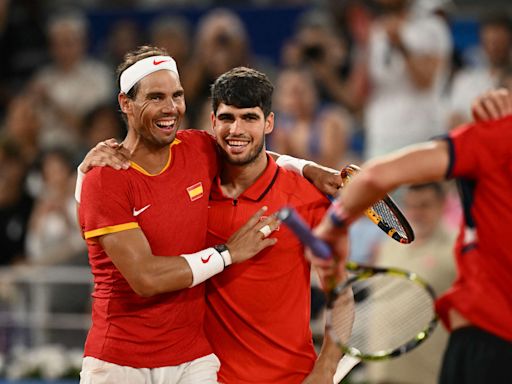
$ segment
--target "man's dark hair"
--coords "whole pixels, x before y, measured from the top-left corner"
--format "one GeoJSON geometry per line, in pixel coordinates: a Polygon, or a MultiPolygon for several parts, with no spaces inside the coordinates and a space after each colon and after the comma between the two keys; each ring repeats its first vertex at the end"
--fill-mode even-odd
{"type": "MultiPolygon", "coordinates": [[[[116,69],[117,79],[117,84],[120,84],[120,79],[121,75],[126,69],[134,64],[139,61],[152,56],[170,56],[165,49],[147,45],[141,46],[125,54],[123,61],[116,69]]],[[[138,83],[136,83],[130,90],[127,95],[130,99],[134,99],[136,97],[138,89],[138,83]]]]}
{"type": "Polygon", "coordinates": [[[512,22],[510,17],[505,13],[501,13],[493,12],[489,13],[483,17],[480,23],[480,30],[481,30],[487,27],[497,27],[502,28],[508,32],[508,33],[512,34],[512,22]]]}
{"type": "Polygon", "coordinates": [[[221,103],[239,108],[247,108],[260,107],[266,117],[270,114],[272,106],[272,96],[274,87],[268,77],[264,74],[256,70],[245,67],[237,67],[221,75],[214,83],[211,87],[211,99],[213,112],[216,114],[218,108],[221,103]]]}

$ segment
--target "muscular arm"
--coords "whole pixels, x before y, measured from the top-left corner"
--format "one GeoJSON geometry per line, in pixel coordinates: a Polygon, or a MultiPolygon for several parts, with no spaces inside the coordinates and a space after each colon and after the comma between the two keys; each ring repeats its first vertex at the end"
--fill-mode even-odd
{"type": "MultiPolygon", "coordinates": [[[[193,271],[187,259],[177,256],[163,256],[153,255],[148,241],[141,228],[136,228],[104,235],[99,238],[99,242],[116,267],[127,281],[132,289],[141,296],[148,297],[161,293],[174,291],[189,287],[221,271],[226,266],[225,261],[218,264],[221,257],[213,248],[203,254],[199,253],[193,255],[210,261],[210,257],[218,258],[209,262],[219,265],[219,269],[213,264],[208,265],[199,263],[201,271],[193,271]],[[214,266],[214,273],[204,273],[203,267],[209,271],[214,266]],[[205,278],[197,280],[198,276],[202,276],[205,278]]],[[[263,227],[268,225],[272,233],[278,226],[278,222],[275,217],[271,216],[261,219],[267,208],[262,207],[239,229],[226,242],[232,263],[242,262],[257,254],[266,247],[274,245],[277,240],[272,237],[263,237],[259,230],[263,227]]]]}
{"type": "Polygon", "coordinates": [[[127,281],[135,292],[140,295],[146,297],[160,293],[173,291],[189,287],[192,283],[192,272],[186,260],[181,257],[169,257],[155,256],[152,254],[150,246],[142,230],[138,228],[105,235],[99,238],[100,243],[116,267],[127,281]]]}
{"type": "Polygon", "coordinates": [[[387,193],[404,184],[414,184],[442,180],[445,176],[448,169],[449,161],[448,143],[444,140],[439,140],[411,146],[386,156],[369,161],[363,165],[360,173],[342,191],[341,199],[344,211],[348,217],[355,217],[361,214],[366,208],[380,199],[387,193]]]}

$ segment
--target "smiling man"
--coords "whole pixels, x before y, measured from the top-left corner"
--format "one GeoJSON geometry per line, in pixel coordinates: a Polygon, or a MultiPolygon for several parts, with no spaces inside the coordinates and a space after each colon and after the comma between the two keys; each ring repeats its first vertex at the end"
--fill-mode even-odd
{"type": "Polygon", "coordinates": [[[277,227],[274,220],[261,217],[265,209],[259,202],[249,220],[244,220],[232,231],[233,235],[223,244],[204,249],[209,195],[212,181],[218,170],[217,154],[214,139],[204,132],[194,131],[177,132],[185,112],[184,93],[174,60],[161,51],[152,47],[143,47],[126,55],[118,70],[120,89],[118,100],[127,125],[127,136],[122,144],[131,154],[131,164],[126,170],[103,167],[93,168],[84,179],[79,210],[79,222],[88,246],[89,260],[94,278],[92,325],[86,341],[81,379],[82,383],[188,384],[217,382],[218,359],[212,352],[203,330],[205,304],[204,281],[228,266],[243,261],[276,242],[274,238],[262,236],[261,228],[271,231],[277,227]]]}
{"type": "MultiPolygon", "coordinates": [[[[207,282],[207,308],[205,320],[205,332],[215,353],[221,360],[219,382],[229,384],[270,383],[278,384],[318,383],[331,383],[340,354],[337,348],[329,343],[325,343],[318,361],[314,349],[310,327],[310,266],[304,257],[304,249],[300,242],[284,225],[271,235],[279,240],[275,246],[262,251],[255,257],[241,264],[233,266],[207,282]]],[[[302,217],[312,226],[318,224],[329,205],[329,200],[303,177],[278,166],[265,150],[265,136],[274,129],[274,115],[271,109],[273,86],[266,75],[250,68],[238,67],[223,74],[214,83],[211,90],[212,108],[212,124],[222,159],[221,172],[212,185],[208,223],[208,244],[223,243],[250,215],[261,203],[269,207],[269,212],[274,212],[285,205],[294,206],[302,217]]]]}

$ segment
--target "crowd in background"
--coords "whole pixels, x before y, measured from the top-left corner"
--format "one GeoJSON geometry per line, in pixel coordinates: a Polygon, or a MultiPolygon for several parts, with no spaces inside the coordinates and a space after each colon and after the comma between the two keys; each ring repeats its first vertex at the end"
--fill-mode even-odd
{"type": "MultiPolygon", "coordinates": [[[[274,60],[257,55],[252,50],[250,36],[242,18],[225,1],[222,8],[212,1],[194,1],[195,6],[210,6],[195,24],[171,7],[143,28],[130,18],[116,20],[93,54],[90,43],[91,29],[87,13],[101,2],[92,0],[79,2],[84,8],[55,12],[60,1],[0,0],[0,46],[3,53],[0,63],[0,265],[39,264],[87,264],[86,248],[77,227],[73,194],[76,167],[88,150],[100,141],[112,137],[122,140],[125,131],[116,103],[118,89],[114,71],[125,52],[145,43],[165,48],[177,61],[187,105],[187,119],[182,129],[210,129],[209,87],[217,76],[231,68],[242,65],[256,68],[268,74],[275,83],[276,128],[267,141],[268,149],[315,161],[333,168],[339,168],[443,133],[471,119],[469,109],[472,99],[481,92],[500,86],[512,88],[512,25],[504,12],[483,15],[479,21],[479,43],[466,51],[456,51],[449,22],[458,12],[449,1],[357,0],[315,2],[294,21],[293,34],[287,38],[274,60]]],[[[443,271],[437,289],[442,291],[453,278],[453,266],[440,260],[439,255],[449,262],[454,229],[460,215],[451,186],[434,186],[404,191],[400,200],[417,233],[416,243],[397,253],[372,226],[362,221],[353,226],[353,258],[359,261],[401,264],[399,258],[416,260],[412,267],[429,274],[429,270],[443,271]]],[[[125,6],[162,5],[159,1],[109,1],[113,4],[125,6]]],[[[280,6],[304,4],[309,2],[287,1],[280,6]]]]}

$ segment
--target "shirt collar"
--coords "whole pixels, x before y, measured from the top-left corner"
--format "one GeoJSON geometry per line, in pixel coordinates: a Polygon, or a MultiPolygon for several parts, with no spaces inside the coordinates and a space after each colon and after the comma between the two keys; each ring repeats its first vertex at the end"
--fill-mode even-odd
{"type": "MultiPolygon", "coordinates": [[[[249,200],[258,201],[262,199],[270,189],[276,180],[279,170],[279,168],[273,158],[267,154],[267,165],[264,171],[255,182],[240,195],[237,200],[244,198],[249,200]]],[[[218,200],[231,199],[223,195],[220,185],[220,179],[217,175],[212,187],[211,196],[211,200],[218,200]]]]}

